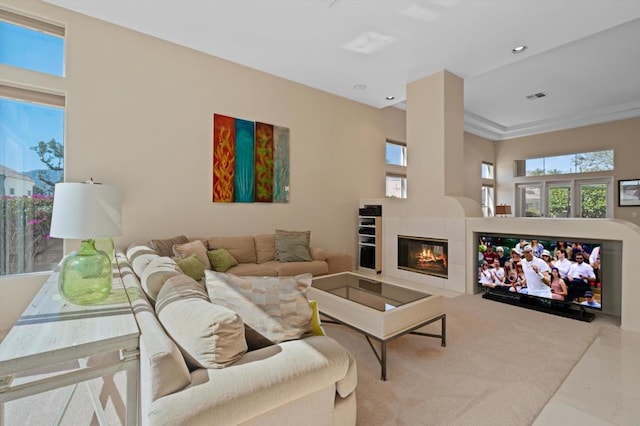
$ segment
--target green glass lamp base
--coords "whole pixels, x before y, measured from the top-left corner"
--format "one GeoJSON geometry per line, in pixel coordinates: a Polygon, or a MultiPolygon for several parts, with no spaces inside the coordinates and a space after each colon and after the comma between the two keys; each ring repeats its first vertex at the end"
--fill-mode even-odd
{"type": "Polygon", "coordinates": [[[109,256],[103,251],[96,250],[94,240],[83,240],[79,249],[69,255],[63,260],[59,274],[59,291],[64,299],[72,303],[82,305],[98,303],[106,299],[110,294],[112,287],[112,265],[109,256]]]}

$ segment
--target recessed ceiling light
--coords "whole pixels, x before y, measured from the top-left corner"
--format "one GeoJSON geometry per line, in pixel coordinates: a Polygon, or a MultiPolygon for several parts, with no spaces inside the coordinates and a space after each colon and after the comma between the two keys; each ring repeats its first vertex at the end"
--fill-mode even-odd
{"type": "Polygon", "coordinates": [[[384,99],[389,100],[394,100],[395,98],[395,96],[386,96],[386,98],[384,99]]]}
{"type": "Polygon", "coordinates": [[[511,52],[514,54],[519,54],[525,51],[528,47],[525,45],[520,45],[522,46],[518,46],[514,48],[513,48],[511,52]]]}
{"type": "Polygon", "coordinates": [[[365,84],[355,84],[353,87],[354,90],[365,90],[367,87],[367,85],[365,84]]]}

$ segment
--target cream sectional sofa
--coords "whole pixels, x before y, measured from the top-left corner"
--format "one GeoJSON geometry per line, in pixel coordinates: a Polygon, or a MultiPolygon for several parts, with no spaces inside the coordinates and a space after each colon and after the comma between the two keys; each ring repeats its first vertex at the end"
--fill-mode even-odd
{"type": "MultiPolygon", "coordinates": [[[[154,302],[163,285],[185,276],[170,266],[170,259],[160,256],[151,246],[133,245],[126,252],[117,254],[119,270],[141,331],[140,344],[140,403],[142,424],[161,425],[353,425],[356,420],[356,363],[352,355],[334,340],[326,336],[307,336],[247,351],[236,361],[222,368],[194,368],[184,356],[183,349],[167,333],[155,311],[154,302]]],[[[234,268],[242,274],[267,273],[272,276],[285,274],[295,269],[281,268],[270,260],[258,264],[256,256],[256,264],[241,263],[234,268]]],[[[314,267],[319,274],[332,271],[331,256],[316,252],[314,267]],[[326,269],[317,264],[324,261],[326,269]]],[[[224,240],[230,253],[250,252],[247,238],[224,240]]],[[[340,265],[350,265],[350,260],[338,255],[340,265]]]]}

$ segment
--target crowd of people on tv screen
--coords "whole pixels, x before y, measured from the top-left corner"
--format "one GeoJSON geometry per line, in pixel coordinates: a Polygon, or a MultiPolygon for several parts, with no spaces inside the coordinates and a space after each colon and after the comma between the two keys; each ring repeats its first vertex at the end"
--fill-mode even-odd
{"type": "Polygon", "coordinates": [[[478,279],[481,286],[491,288],[500,288],[504,290],[562,301],[577,303],[596,308],[601,308],[600,301],[601,288],[600,275],[600,246],[593,247],[577,242],[558,241],[548,249],[538,240],[533,239],[529,241],[522,239],[512,248],[501,246],[494,246],[493,242],[481,240],[479,247],[479,264],[478,279]]]}

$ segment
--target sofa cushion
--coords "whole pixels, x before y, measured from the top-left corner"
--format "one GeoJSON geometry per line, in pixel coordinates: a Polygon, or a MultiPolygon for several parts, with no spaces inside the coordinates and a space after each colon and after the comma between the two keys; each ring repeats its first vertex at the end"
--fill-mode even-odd
{"type": "Polygon", "coordinates": [[[207,268],[195,253],[185,258],[179,258],[175,260],[178,266],[182,271],[186,275],[195,280],[198,281],[204,278],[204,272],[207,268]]]}
{"type": "Polygon", "coordinates": [[[237,265],[238,263],[234,257],[224,248],[217,249],[211,250],[207,252],[208,258],[213,270],[219,272],[225,272],[232,267],[237,265]]]}
{"type": "Polygon", "coordinates": [[[238,360],[247,350],[244,331],[244,325],[238,314],[223,306],[212,304],[209,300],[206,292],[200,284],[186,275],[179,275],[169,279],[159,291],[156,306],[158,318],[165,329],[179,347],[188,365],[192,368],[222,368],[238,360]]]}
{"type": "Polygon", "coordinates": [[[270,340],[275,343],[299,338],[303,335],[311,331],[311,309],[308,302],[307,294],[311,284],[312,274],[304,274],[293,277],[243,277],[210,271],[206,271],[205,280],[210,299],[213,303],[225,306],[238,313],[245,323],[270,340]]]}
{"type": "Polygon", "coordinates": [[[210,269],[209,257],[208,259],[207,255],[207,248],[202,241],[197,239],[183,244],[175,244],[172,249],[174,256],[181,258],[186,258],[194,254],[200,259],[207,269],[210,269]]]}
{"type": "MultiPolygon", "coordinates": [[[[150,423],[167,425],[188,424],[208,424],[235,425],[248,423],[261,424],[255,419],[276,407],[289,406],[301,397],[328,387],[329,392],[324,401],[333,408],[336,397],[335,384],[349,373],[351,355],[335,340],[325,336],[313,336],[305,339],[290,341],[245,354],[242,359],[227,368],[216,370],[200,369],[192,372],[192,392],[179,392],[164,400],[152,403],[150,413],[150,423]]],[[[329,414],[328,418],[309,418],[306,424],[348,424],[343,422],[335,423],[329,414]]],[[[304,424],[299,422],[292,423],[286,417],[265,424],[304,424]]],[[[307,408],[307,412],[317,413],[314,406],[307,408]]]]}
{"type": "Polygon", "coordinates": [[[274,268],[277,272],[277,276],[293,276],[305,273],[310,273],[314,276],[324,275],[328,273],[328,264],[324,261],[307,261],[303,262],[270,262],[263,264],[274,268]]]}
{"type": "Polygon", "coordinates": [[[164,256],[169,257],[173,256],[173,246],[176,244],[183,244],[189,241],[187,237],[182,235],[167,239],[152,239],[150,242],[152,248],[157,251],[160,256],[164,256]]]}
{"type": "Polygon", "coordinates": [[[235,258],[238,263],[257,263],[257,259],[255,245],[253,236],[241,236],[237,237],[212,237],[208,239],[208,246],[209,250],[224,248],[235,258]]]}
{"type": "Polygon", "coordinates": [[[151,261],[142,274],[140,279],[142,288],[152,303],[155,303],[159,291],[166,281],[173,276],[183,274],[174,260],[168,257],[158,257],[151,261]]]}
{"type": "Polygon", "coordinates": [[[269,261],[275,260],[275,255],[276,251],[275,246],[275,234],[262,234],[254,236],[255,246],[256,250],[257,262],[259,264],[269,261]]]}
{"type": "Polygon", "coordinates": [[[251,263],[247,263],[239,264],[229,269],[227,273],[239,276],[271,276],[273,277],[278,276],[278,272],[274,266],[280,262],[272,261],[261,264],[251,263]]]}

